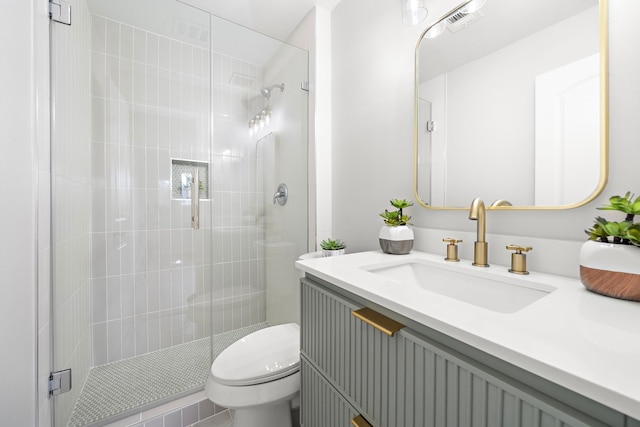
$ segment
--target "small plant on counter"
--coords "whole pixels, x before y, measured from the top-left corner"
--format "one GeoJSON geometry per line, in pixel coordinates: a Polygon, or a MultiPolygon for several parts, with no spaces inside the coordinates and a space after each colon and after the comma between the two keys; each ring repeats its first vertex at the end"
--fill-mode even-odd
{"type": "Polygon", "coordinates": [[[381,228],[379,234],[379,240],[382,251],[389,254],[400,255],[408,254],[413,247],[414,237],[413,231],[408,225],[411,218],[402,211],[414,204],[406,199],[391,199],[390,204],[397,209],[392,211],[386,210],[378,215],[384,219],[384,224],[381,228]]]}
{"type": "Polygon", "coordinates": [[[345,249],[346,247],[346,243],[341,241],[340,239],[333,239],[329,238],[324,240],[320,243],[322,249],[328,251],[345,249]]]}
{"type": "Polygon", "coordinates": [[[610,221],[602,217],[596,217],[594,225],[589,229],[585,231],[589,237],[589,240],[594,240],[606,243],[610,243],[640,246],[640,223],[633,222],[635,216],[640,214],[640,196],[634,200],[631,193],[627,192],[624,197],[618,196],[614,196],[609,199],[609,204],[597,209],[604,210],[612,210],[621,212],[626,214],[625,219],[619,222],[614,221],[610,221]]]}
{"type": "Polygon", "coordinates": [[[391,199],[390,204],[398,210],[392,211],[385,210],[384,212],[379,214],[383,219],[386,225],[392,226],[394,227],[398,226],[407,225],[411,217],[407,215],[403,214],[403,210],[413,205],[413,202],[410,202],[405,199],[391,199]]]}

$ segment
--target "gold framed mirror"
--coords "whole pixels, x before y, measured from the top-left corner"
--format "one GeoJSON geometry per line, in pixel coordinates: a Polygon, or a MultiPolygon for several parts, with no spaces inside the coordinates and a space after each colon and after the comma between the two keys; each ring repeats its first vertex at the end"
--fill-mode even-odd
{"type": "Polygon", "coordinates": [[[476,1],[469,0],[462,3],[425,30],[416,47],[415,94],[415,197],[423,207],[438,209],[466,209],[474,198],[481,197],[490,209],[571,209],[587,203],[603,192],[608,176],[608,0],[489,0],[476,12],[470,8],[476,1]],[[433,32],[444,27],[443,33],[430,39],[433,32]]]}

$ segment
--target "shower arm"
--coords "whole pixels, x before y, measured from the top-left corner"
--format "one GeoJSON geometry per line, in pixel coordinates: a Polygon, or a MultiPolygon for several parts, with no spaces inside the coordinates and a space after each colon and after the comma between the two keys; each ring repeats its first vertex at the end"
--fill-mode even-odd
{"type": "Polygon", "coordinates": [[[283,83],[277,84],[273,84],[269,86],[261,87],[260,92],[265,99],[269,100],[271,95],[271,91],[276,88],[279,88],[282,93],[284,90],[284,81],[283,83]]]}

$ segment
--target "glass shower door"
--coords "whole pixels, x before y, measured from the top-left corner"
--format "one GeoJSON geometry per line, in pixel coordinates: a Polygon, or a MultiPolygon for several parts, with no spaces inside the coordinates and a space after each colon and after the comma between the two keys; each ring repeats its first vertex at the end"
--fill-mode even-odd
{"type": "Polygon", "coordinates": [[[216,17],[212,17],[212,32],[213,168],[213,293],[212,300],[214,357],[236,340],[247,334],[270,325],[299,321],[299,275],[294,265],[296,258],[308,250],[307,128],[308,116],[308,53],[304,50],[244,28],[216,17]],[[287,187],[286,203],[275,194],[282,183],[287,187]]]}
{"type": "Polygon", "coordinates": [[[91,213],[91,97],[89,11],[85,2],[74,0],[72,4],[74,22],[71,26],[55,23],[51,23],[51,56],[52,124],[51,153],[52,189],[51,193],[52,243],[52,291],[51,295],[52,353],[52,366],[54,371],[72,369],[72,389],[68,392],[54,397],[54,426],[66,426],[91,366],[91,213]]]}
{"type": "Polygon", "coordinates": [[[164,400],[202,388],[211,362],[210,290],[212,273],[211,216],[211,144],[210,25],[208,14],[172,0],[107,1],[99,0],[72,0],[72,25],[52,24],[52,170],[53,272],[52,310],[54,370],[72,369],[72,391],[54,397],[55,426],[82,426],[134,412],[164,400]],[[195,204],[199,205],[200,223],[196,230],[191,221],[195,204]]]}
{"type": "Polygon", "coordinates": [[[174,0],[72,0],[73,25],[52,24],[52,167],[53,273],[52,310],[54,370],[73,369],[73,390],[54,397],[55,426],[85,426],[134,413],[164,401],[202,389],[211,365],[211,358],[238,337],[268,325],[299,321],[298,275],[293,261],[308,250],[307,178],[308,52],[192,8],[174,0]],[[287,203],[273,203],[280,183],[288,187],[287,203]],[[199,206],[200,227],[192,227],[195,201],[199,206]]]}

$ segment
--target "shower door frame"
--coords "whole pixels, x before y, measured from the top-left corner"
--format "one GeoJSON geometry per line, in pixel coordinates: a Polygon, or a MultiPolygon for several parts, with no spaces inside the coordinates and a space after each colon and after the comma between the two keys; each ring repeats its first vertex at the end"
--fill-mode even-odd
{"type": "MultiPolygon", "coordinates": [[[[51,167],[52,173],[50,198],[51,200],[50,218],[51,222],[51,277],[50,296],[51,300],[50,321],[49,325],[51,338],[49,355],[51,367],[55,367],[54,362],[58,362],[55,358],[55,346],[59,345],[59,338],[56,334],[56,327],[57,321],[55,318],[57,309],[54,303],[56,295],[56,285],[54,285],[54,278],[58,253],[54,249],[56,240],[57,239],[55,225],[58,219],[56,211],[56,204],[59,194],[56,188],[56,162],[58,158],[56,143],[56,127],[60,118],[56,116],[56,101],[60,94],[55,83],[56,58],[53,54],[54,50],[56,26],[63,24],[50,24],[50,43],[51,79],[50,83],[51,97],[50,111],[51,119],[50,128],[51,126],[51,167]]],[[[297,48],[306,53],[306,75],[302,83],[302,87],[296,87],[298,83],[292,86],[288,86],[287,89],[292,90],[305,90],[305,110],[298,112],[304,115],[304,122],[303,126],[299,131],[304,137],[304,141],[298,141],[305,144],[304,155],[305,156],[304,163],[306,167],[305,174],[302,178],[306,182],[307,192],[304,199],[307,211],[306,219],[304,221],[306,227],[303,233],[305,242],[304,249],[298,249],[299,252],[296,256],[308,251],[310,227],[309,220],[308,165],[310,138],[309,131],[310,127],[309,120],[309,102],[308,89],[304,89],[304,83],[309,81],[309,61],[308,52],[303,49],[297,48]]],[[[211,148],[214,143],[214,132],[213,107],[214,102],[212,76],[213,70],[211,64],[213,56],[213,47],[211,41],[208,53],[209,69],[207,77],[209,84],[209,100],[208,105],[210,118],[208,124],[208,135],[209,155],[208,162],[212,165],[213,150],[211,148]]],[[[58,398],[52,400],[52,425],[56,425],[55,415],[58,398]]],[[[150,407],[155,406],[179,396],[180,395],[151,403],[141,408],[147,409],[150,407]]],[[[119,418],[133,414],[133,412],[126,412],[114,417],[105,419],[110,422],[119,418]]],[[[209,337],[213,340],[214,329],[215,325],[211,324],[209,337]]],[[[89,129],[90,134],[88,144],[93,144],[93,138],[89,129]]],[[[93,331],[89,330],[89,339],[93,340],[93,331]]],[[[284,46],[292,46],[285,42],[277,41],[284,46]]],[[[90,189],[93,188],[91,181],[93,180],[91,172],[90,174],[90,189]]],[[[94,367],[91,357],[89,369],[94,367]]],[[[82,387],[82,385],[76,381],[75,387],[82,387]]],[[[213,15],[207,14],[210,23],[213,15]]],[[[90,223],[90,234],[94,231],[90,223]]],[[[94,96],[92,93],[88,93],[90,98],[94,96]]],[[[212,232],[208,238],[213,239],[212,232]]],[[[209,321],[213,323],[213,315],[209,321]]],[[[209,174],[213,175],[211,168],[209,174]]],[[[91,70],[86,71],[91,75],[91,70]]],[[[91,280],[92,274],[90,274],[89,280],[91,280]]],[[[186,4],[185,7],[192,7],[186,4]]],[[[213,215],[213,208],[210,213],[213,215]]],[[[89,295],[89,305],[91,300],[89,295]]],[[[291,268],[295,271],[292,264],[291,268]]],[[[92,348],[88,349],[91,353],[92,348]]],[[[250,31],[259,34],[253,30],[250,31]]],[[[91,217],[89,218],[91,224],[91,217]]]]}
{"type": "MultiPolygon", "coordinates": [[[[48,352],[49,366],[52,371],[57,369],[64,370],[68,367],[65,361],[58,360],[56,350],[61,344],[61,335],[67,333],[66,329],[60,330],[59,325],[63,323],[59,321],[58,317],[63,310],[55,303],[61,288],[56,277],[59,266],[55,263],[60,263],[61,260],[67,264],[74,261],[62,260],[56,245],[58,239],[56,223],[66,218],[58,212],[62,195],[59,189],[59,178],[57,174],[58,162],[66,154],[70,154],[69,149],[63,148],[61,142],[62,138],[58,135],[56,129],[66,127],[70,128],[79,125],[67,119],[62,118],[62,114],[56,114],[58,110],[64,111],[66,107],[61,107],[59,102],[64,102],[66,89],[60,90],[57,77],[65,77],[64,73],[59,72],[59,65],[64,65],[65,61],[60,59],[56,52],[64,50],[67,46],[57,42],[57,32],[69,32],[73,27],[49,21],[49,86],[51,95],[49,100],[50,130],[49,144],[51,152],[50,156],[51,178],[49,195],[50,199],[50,208],[49,217],[51,225],[50,241],[51,251],[50,255],[51,263],[49,291],[49,334],[50,338],[48,352]]],[[[202,142],[207,149],[206,162],[211,161],[210,150],[212,140],[211,101],[210,66],[211,50],[209,37],[206,52],[202,59],[204,70],[202,78],[207,87],[206,94],[202,96],[202,106],[206,112],[207,121],[204,125],[206,129],[205,138],[202,142]]],[[[71,414],[66,407],[63,411],[60,407],[62,399],[68,399],[69,394],[61,394],[50,400],[51,426],[69,423],[71,414]]],[[[138,412],[167,402],[202,389],[201,385],[197,389],[193,389],[151,402],[133,410],[138,412]]],[[[86,375],[74,375],[74,381],[72,391],[79,393],[83,387],[86,375]]],[[[92,349],[93,334],[89,325],[88,338],[89,344],[89,357],[87,371],[92,369],[96,366],[91,355],[92,349]]],[[[74,5],[74,26],[91,25],[86,22],[82,22],[83,17],[79,6],[74,5]]],[[[89,249],[91,249],[91,236],[93,232],[91,212],[91,195],[87,202],[89,214],[88,220],[89,226],[89,249]]],[[[130,410],[97,422],[101,424],[134,414],[130,410]]],[[[89,154],[88,179],[89,195],[93,189],[92,181],[95,179],[91,170],[91,154],[89,154]]],[[[89,271],[88,280],[87,310],[91,310],[91,282],[93,275],[89,271]]],[[[181,7],[195,11],[209,23],[209,14],[182,3],[181,7]]],[[[90,124],[87,138],[79,138],[80,141],[93,147],[94,142],[90,124]]],[[[87,55],[89,66],[91,63],[92,47],[90,42],[86,42],[89,50],[84,51],[83,55],[87,55]]],[[[89,92],[85,100],[88,104],[95,95],[91,90],[91,80],[88,84],[89,92]]],[[[90,79],[92,75],[91,66],[81,70],[86,78],[90,79]]],[[[203,239],[211,239],[211,229],[203,230],[203,239]]],[[[210,338],[212,331],[210,319],[206,334],[210,338]]],[[[87,1],[79,0],[78,4],[88,9],[87,1]]],[[[94,14],[89,10],[88,15],[89,22],[93,19],[94,14]]],[[[194,261],[193,274],[193,280],[196,280],[196,267],[194,261]]],[[[209,355],[209,364],[211,359],[211,346],[209,345],[207,350],[209,355]]],[[[90,324],[92,315],[90,311],[87,319],[90,324]]],[[[74,398],[71,407],[75,405],[78,398],[74,398]]],[[[61,33],[62,38],[71,37],[61,33]]],[[[89,270],[91,263],[91,259],[89,259],[89,270]]],[[[169,164],[166,171],[170,170],[169,164]]],[[[91,34],[90,26],[88,33],[91,34]]],[[[68,168],[67,164],[63,169],[68,168]]]]}

